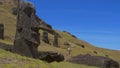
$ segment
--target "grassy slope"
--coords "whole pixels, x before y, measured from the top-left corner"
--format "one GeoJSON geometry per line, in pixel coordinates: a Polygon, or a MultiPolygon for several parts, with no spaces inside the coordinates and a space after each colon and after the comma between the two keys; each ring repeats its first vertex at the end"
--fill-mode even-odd
{"type": "Polygon", "coordinates": [[[5,27],[5,40],[13,41],[15,33],[15,32],[16,26],[15,28],[16,24],[16,17],[10,13],[12,12],[11,9],[13,5],[3,4],[5,5],[0,5],[0,23],[3,23],[5,27]]]}
{"type": "MultiPolygon", "coordinates": [[[[79,54],[85,54],[90,53],[88,54],[97,55],[93,53],[93,51],[97,51],[98,52],[97,56],[98,55],[102,56],[109,55],[109,57],[115,59],[113,60],[117,60],[120,64],[120,53],[119,51],[115,51],[99,48],[95,47],[88,43],[84,41],[76,39],[70,36],[69,34],[59,31],[56,30],[56,32],[58,32],[61,36],[61,38],[59,38],[59,42],[60,48],[54,47],[51,45],[49,45],[41,41],[41,44],[39,48],[37,49],[40,51],[53,51],[61,53],[65,56],[66,59],[68,59],[68,53],[65,45],[63,45],[65,42],[69,42],[72,46],[73,47],[72,50],[72,56],[75,56],[79,54]],[[79,46],[75,44],[80,44],[85,45],[85,48],[82,48],[79,46]]],[[[4,4],[6,5],[0,5],[0,22],[4,24],[5,26],[5,41],[1,40],[0,41],[1,42],[3,42],[9,44],[13,44],[14,36],[15,36],[16,22],[16,18],[15,16],[11,14],[11,9],[12,5],[4,4]],[[10,42],[5,42],[8,41],[10,42]]],[[[68,68],[90,68],[90,67],[82,65],[75,64],[67,62],[56,63],[48,64],[44,62],[36,60],[35,61],[39,61],[36,63],[41,64],[43,64],[43,66],[47,66],[45,67],[48,68],[61,68],[60,66],[61,66],[62,63],[62,68],[66,68],[70,67],[68,68]],[[50,66],[52,67],[49,67],[50,66]],[[84,67],[81,67],[82,66],[84,67]]],[[[8,57],[9,54],[9,58],[12,58],[13,55],[14,59],[13,61],[15,62],[10,63],[14,66],[17,66],[17,68],[19,64],[21,66],[19,63],[21,63],[21,58],[25,58],[25,64],[24,62],[22,66],[23,66],[27,66],[26,67],[33,64],[33,66],[38,66],[34,64],[34,60],[35,59],[31,59],[31,61],[26,60],[29,59],[24,57],[19,56],[17,59],[17,62],[15,58],[15,54],[10,53],[0,49],[0,56],[5,55],[3,56],[8,57]],[[26,62],[29,62],[29,64],[26,64],[26,62]]],[[[49,34],[49,38],[52,45],[53,39],[53,35],[49,34]]],[[[40,32],[41,34],[41,38],[42,36],[42,30],[40,32]]],[[[10,66],[9,64],[6,66],[10,66]]],[[[39,65],[41,66],[42,66],[42,65],[39,65]]]]}
{"type": "Polygon", "coordinates": [[[63,38],[61,40],[63,39],[70,42],[71,43],[73,44],[71,45],[75,47],[73,49],[72,47],[73,54],[72,52],[72,56],[75,56],[79,54],[87,54],[88,53],[92,55],[105,56],[107,55],[111,58],[119,62],[120,64],[120,51],[112,50],[105,49],[96,47],[82,40],[79,40],[72,37],[68,34],[63,32],[57,31],[63,38]],[[81,48],[81,47],[76,45],[76,43],[79,44],[85,45],[85,48],[81,48]],[[95,54],[94,52],[95,51],[99,54],[95,54]],[[74,41],[73,42],[73,40],[74,40],[74,41]]]}
{"type": "Polygon", "coordinates": [[[96,67],[88,66],[76,64],[70,63],[65,61],[60,63],[54,62],[49,64],[40,60],[30,58],[26,57],[11,53],[7,51],[0,49],[0,68],[98,68],[96,67]]]}

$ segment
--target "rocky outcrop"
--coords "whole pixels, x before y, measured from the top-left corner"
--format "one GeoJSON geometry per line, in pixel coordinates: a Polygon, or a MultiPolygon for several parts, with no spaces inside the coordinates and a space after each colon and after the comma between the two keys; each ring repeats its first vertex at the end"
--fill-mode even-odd
{"type": "Polygon", "coordinates": [[[4,39],[4,25],[2,24],[0,24],[0,39],[4,39]]]}
{"type": "Polygon", "coordinates": [[[99,68],[119,68],[119,66],[118,62],[114,61],[110,59],[109,60],[105,60],[104,63],[104,65],[99,68]]]}
{"type": "Polygon", "coordinates": [[[54,35],[54,39],[53,44],[55,47],[58,47],[58,40],[59,36],[58,38],[59,35],[57,33],[54,35]]]}
{"type": "Polygon", "coordinates": [[[15,37],[13,51],[15,53],[17,53],[24,56],[36,58],[38,57],[38,53],[37,49],[40,43],[40,39],[39,38],[40,36],[39,31],[40,27],[40,23],[38,22],[37,22],[35,13],[36,13],[34,6],[30,3],[22,2],[23,3],[19,4],[18,9],[17,26],[16,35],[15,37]]]}
{"type": "Polygon", "coordinates": [[[45,43],[49,44],[48,33],[49,32],[44,31],[43,34],[43,38],[42,39],[45,43]]]}
{"type": "Polygon", "coordinates": [[[102,68],[119,68],[119,64],[115,61],[107,57],[97,56],[92,56],[88,54],[86,55],[79,55],[68,60],[68,61],[79,64],[83,64],[91,66],[96,66],[102,68]]]}
{"type": "Polygon", "coordinates": [[[39,59],[43,60],[49,63],[52,62],[56,61],[57,62],[65,61],[64,60],[64,56],[61,54],[53,52],[39,52],[39,59]]]}

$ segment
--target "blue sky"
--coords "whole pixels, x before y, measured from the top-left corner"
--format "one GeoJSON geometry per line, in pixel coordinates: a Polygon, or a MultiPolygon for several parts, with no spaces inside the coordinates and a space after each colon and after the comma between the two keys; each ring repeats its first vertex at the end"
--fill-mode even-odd
{"type": "Polygon", "coordinates": [[[53,27],[54,28],[62,31],[65,30],[75,35],[79,38],[88,42],[94,45],[95,46],[111,49],[118,50],[120,50],[120,0],[28,0],[31,1],[35,6],[37,11],[37,15],[49,24],[51,24],[53,27]]]}

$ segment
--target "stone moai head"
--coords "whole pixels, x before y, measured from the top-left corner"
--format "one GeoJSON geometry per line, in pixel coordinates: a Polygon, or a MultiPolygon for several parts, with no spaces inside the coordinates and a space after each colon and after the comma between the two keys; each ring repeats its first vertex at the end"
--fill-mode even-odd
{"type": "Polygon", "coordinates": [[[38,52],[37,49],[40,43],[40,33],[39,35],[40,24],[36,19],[36,14],[35,14],[36,12],[34,6],[30,3],[22,2],[24,3],[20,3],[19,7],[18,5],[18,10],[17,23],[17,27],[15,39],[14,44],[13,52],[18,53],[18,54],[30,57],[32,57],[36,58],[38,56],[38,52]]]}
{"type": "Polygon", "coordinates": [[[0,24],[0,39],[4,39],[4,25],[2,24],[0,24]]]}
{"type": "Polygon", "coordinates": [[[43,34],[43,39],[42,39],[44,42],[49,44],[48,33],[49,32],[44,31],[43,34]]]}
{"type": "Polygon", "coordinates": [[[58,47],[58,35],[59,37],[58,33],[55,33],[54,38],[53,45],[57,47],[58,47]]]}
{"type": "Polygon", "coordinates": [[[24,3],[21,7],[19,12],[17,13],[19,14],[18,17],[18,24],[19,22],[18,26],[18,30],[22,37],[26,40],[35,44],[39,45],[40,43],[39,34],[40,36],[39,31],[40,27],[40,23],[36,21],[36,17],[35,13],[36,13],[34,6],[30,3],[24,3]]]}

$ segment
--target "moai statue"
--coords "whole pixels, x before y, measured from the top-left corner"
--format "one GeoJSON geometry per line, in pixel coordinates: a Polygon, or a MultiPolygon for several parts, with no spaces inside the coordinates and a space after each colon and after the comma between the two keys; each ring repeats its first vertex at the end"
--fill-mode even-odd
{"type": "Polygon", "coordinates": [[[44,42],[49,44],[48,33],[49,32],[44,31],[43,34],[43,39],[42,39],[44,42]]]}
{"type": "Polygon", "coordinates": [[[22,2],[23,3],[19,4],[18,9],[17,26],[16,35],[15,37],[13,51],[15,53],[17,53],[24,56],[36,58],[38,57],[38,53],[37,49],[40,44],[40,38],[39,40],[40,35],[39,32],[40,26],[39,22],[37,22],[35,17],[36,17],[35,13],[36,13],[34,6],[30,3],[22,2]]]}
{"type": "Polygon", "coordinates": [[[4,25],[2,24],[0,24],[0,39],[4,39],[4,25]]]}
{"type": "Polygon", "coordinates": [[[57,47],[58,47],[58,35],[59,34],[55,33],[54,38],[53,45],[57,47]]]}

